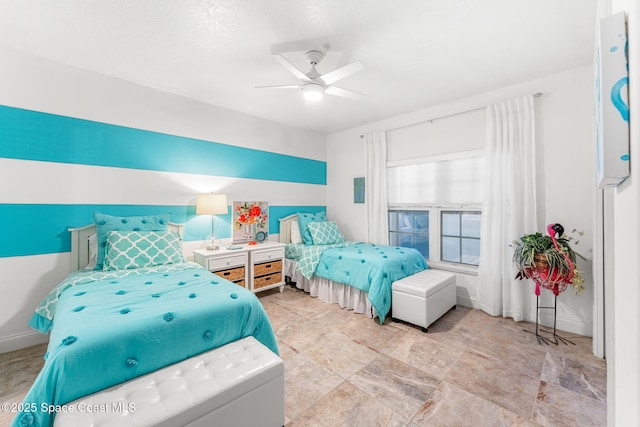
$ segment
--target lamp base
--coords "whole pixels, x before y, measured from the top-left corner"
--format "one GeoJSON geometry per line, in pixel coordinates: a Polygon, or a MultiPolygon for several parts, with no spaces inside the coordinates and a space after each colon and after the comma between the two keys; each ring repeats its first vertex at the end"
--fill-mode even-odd
{"type": "Polygon", "coordinates": [[[213,251],[219,250],[219,246],[215,245],[211,245],[206,247],[206,250],[213,251]]]}

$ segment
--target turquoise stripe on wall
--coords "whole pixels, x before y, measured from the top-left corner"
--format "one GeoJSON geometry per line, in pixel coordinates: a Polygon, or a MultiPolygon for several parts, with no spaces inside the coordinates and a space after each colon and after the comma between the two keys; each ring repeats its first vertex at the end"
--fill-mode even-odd
{"type": "Polygon", "coordinates": [[[19,159],[161,171],[210,175],[326,185],[326,162],[217,143],[74,118],[4,106],[0,106],[0,157],[19,159]]]}
{"type": "MultiPolygon", "coordinates": [[[[95,211],[117,216],[148,215],[171,213],[171,222],[185,223],[184,234],[184,241],[208,240],[211,236],[211,216],[195,216],[195,206],[108,205],[30,204],[0,204],[0,223],[5,224],[0,241],[0,257],[21,256],[65,252],[70,252],[70,234],[67,228],[84,226],[93,222],[92,215],[95,211]]],[[[278,219],[297,212],[318,212],[325,210],[325,206],[269,206],[269,230],[272,235],[280,232],[278,219]]],[[[231,234],[231,221],[230,214],[217,216],[215,227],[216,238],[229,238],[231,234]]]]}

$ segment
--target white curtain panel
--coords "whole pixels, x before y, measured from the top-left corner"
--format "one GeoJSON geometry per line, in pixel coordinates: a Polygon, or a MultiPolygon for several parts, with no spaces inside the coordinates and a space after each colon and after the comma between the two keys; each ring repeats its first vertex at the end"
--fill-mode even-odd
{"type": "Polygon", "coordinates": [[[364,134],[365,154],[365,204],[367,212],[367,230],[368,242],[376,244],[388,245],[389,241],[388,230],[387,203],[387,193],[386,166],[387,160],[386,133],[383,131],[377,131],[364,134]]]}
{"type": "Polygon", "coordinates": [[[537,225],[536,203],[535,148],[535,117],[533,96],[526,96],[497,103],[487,107],[487,126],[485,180],[478,293],[477,298],[478,307],[489,314],[495,316],[511,317],[517,321],[523,320],[526,298],[524,294],[530,290],[525,282],[514,279],[516,272],[512,260],[513,253],[512,242],[524,234],[535,232],[537,225]]]}

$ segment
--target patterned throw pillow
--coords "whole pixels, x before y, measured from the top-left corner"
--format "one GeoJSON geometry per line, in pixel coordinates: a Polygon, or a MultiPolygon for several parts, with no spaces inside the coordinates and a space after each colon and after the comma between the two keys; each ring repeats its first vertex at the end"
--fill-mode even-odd
{"type": "Polygon", "coordinates": [[[308,228],[312,237],[314,245],[325,245],[339,243],[343,243],[345,240],[335,221],[326,221],[324,222],[313,222],[308,224],[308,228]]]}
{"type": "Polygon", "coordinates": [[[298,221],[302,242],[306,245],[313,245],[314,243],[308,229],[308,224],[312,222],[321,222],[326,221],[326,216],[324,212],[314,214],[310,213],[298,213],[298,221]]]}
{"type": "Polygon", "coordinates": [[[171,232],[132,231],[128,232],[113,231],[108,233],[106,252],[104,263],[104,270],[120,270],[131,269],[184,262],[181,245],[181,240],[178,234],[171,232]]]}
{"type": "Polygon", "coordinates": [[[170,217],[170,214],[166,214],[142,216],[114,216],[97,212],[94,212],[93,216],[96,227],[98,242],[98,250],[95,270],[103,270],[103,265],[108,233],[112,231],[167,231],[170,217]]]}

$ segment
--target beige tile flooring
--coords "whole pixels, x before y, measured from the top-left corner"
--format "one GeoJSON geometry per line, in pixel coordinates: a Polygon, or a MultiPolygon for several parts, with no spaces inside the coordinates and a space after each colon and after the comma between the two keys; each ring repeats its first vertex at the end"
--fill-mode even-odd
{"type": "Polygon", "coordinates": [[[576,345],[539,345],[534,334],[522,330],[535,330],[535,325],[490,316],[480,311],[460,306],[450,311],[425,333],[419,328],[405,323],[386,321],[384,326],[369,318],[318,300],[301,291],[287,287],[282,294],[275,292],[260,297],[277,335],[281,356],[285,362],[285,412],[288,427],[306,426],[475,426],[606,426],[606,363],[592,355],[590,338],[560,332],[576,345]]]}
{"type": "MultiPolygon", "coordinates": [[[[489,316],[483,312],[459,306],[434,324],[426,334],[416,327],[403,323],[386,322],[381,326],[371,319],[320,301],[299,290],[287,287],[284,293],[268,291],[259,296],[271,320],[278,339],[281,356],[285,362],[285,411],[287,427],[330,426],[366,427],[377,426],[606,426],[606,369],[604,361],[591,355],[591,339],[566,333],[561,334],[572,340],[576,345],[540,345],[533,334],[524,332],[523,328],[533,330],[533,325],[489,316]]],[[[0,355],[0,402],[21,402],[43,362],[44,344],[0,355]]],[[[0,426],[9,425],[12,414],[0,413],[0,426]]]]}

